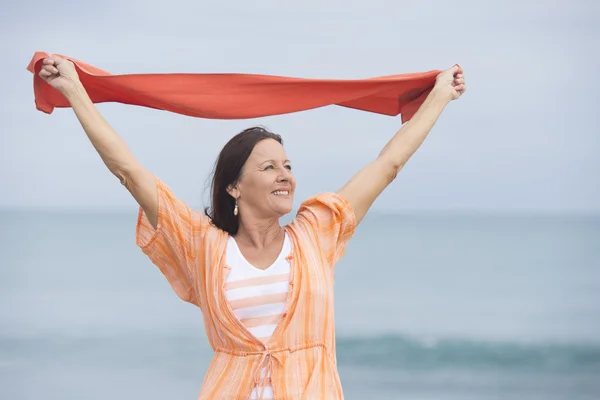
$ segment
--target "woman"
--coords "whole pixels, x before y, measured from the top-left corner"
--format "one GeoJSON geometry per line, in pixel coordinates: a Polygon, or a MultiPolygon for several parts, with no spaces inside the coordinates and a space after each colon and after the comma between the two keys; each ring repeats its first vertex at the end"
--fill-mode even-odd
{"type": "Polygon", "coordinates": [[[174,195],[164,183],[138,162],[121,139],[101,116],[87,94],[72,63],[54,56],[44,60],[39,76],[67,98],[91,142],[111,172],[119,179],[140,205],[136,234],[136,243],[165,276],[179,297],[201,308],[208,339],[216,354],[208,368],[199,399],[342,399],[343,395],[336,366],[335,339],[333,308],[333,266],[343,255],[348,241],[374,201],[391,182],[424,140],[447,104],[466,92],[462,68],[456,66],[439,74],[433,89],[414,117],[402,127],[383,149],[377,158],[361,170],[337,192],[321,193],[304,201],[291,224],[280,226],[279,219],[291,211],[296,183],[280,136],[261,128],[250,128],[233,137],[222,149],[214,171],[211,208],[202,213],[191,209],[174,195]]]}

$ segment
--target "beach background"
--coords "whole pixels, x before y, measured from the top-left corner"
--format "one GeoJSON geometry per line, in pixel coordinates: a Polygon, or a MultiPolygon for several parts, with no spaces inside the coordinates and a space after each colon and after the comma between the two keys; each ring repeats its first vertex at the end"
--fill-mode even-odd
{"type": "MultiPolygon", "coordinates": [[[[591,1],[425,2],[420,3],[331,1],[290,4],[272,1],[210,5],[186,1],[70,4],[61,0],[51,5],[32,0],[13,4],[0,17],[5,95],[0,100],[0,188],[0,400],[52,399],[196,399],[212,352],[207,343],[199,310],[179,300],[158,270],[134,244],[137,205],[104,166],[69,109],[46,115],[34,110],[31,76],[25,68],[35,50],[66,54],[112,72],[249,72],[303,77],[355,78],[447,68],[458,62],[466,69],[469,91],[448,107],[425,143],[372,207],[336,268],[337,359],[346,399],[504,399],[585,400],[600,399],[600,124],[594,113],[600,86],[600,57],[593,51],[600,39],[600,6],[591,1]]],[[[262,124],[282,135],[298,181],[295,205],[318,191],[335,190],[375,156],[400,126],[399,119],[334,107],[248,121],[210,121],[117,104],[103,104],[98,107],[144,165],[168,183],[179,197],[198,209],[208,200],[207,179],[218,151],[232,135],[249,126],[262,124]]]]}
{"type": "MultiPolygon", "coordinates": [[[[371,216],[361,225],[336,271],[337,354],[342,382],[347,399],[597,399],[600,395],[600,226],[600,218],[517,215],[414,215],[383,214],[371,216]]],[[[160,273],[133,244],[135,213],[125,214],[83,214],[15,213],[1,215],[3,252],[8,262],[1,270],[0,398],[7,399],[131,399],[195,399],[212,354],[206,339],[199,310],[178,300],[160,273]]]]}

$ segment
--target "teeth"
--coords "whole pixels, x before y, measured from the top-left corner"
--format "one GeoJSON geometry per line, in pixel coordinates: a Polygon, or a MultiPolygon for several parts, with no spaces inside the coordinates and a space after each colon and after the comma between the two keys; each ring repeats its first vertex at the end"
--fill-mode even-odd
{"type": "Polygon", "coordinates": [[[273,194],[278,195],[288,195],[289,193],[289,191],[274,191],[273,194]]]}

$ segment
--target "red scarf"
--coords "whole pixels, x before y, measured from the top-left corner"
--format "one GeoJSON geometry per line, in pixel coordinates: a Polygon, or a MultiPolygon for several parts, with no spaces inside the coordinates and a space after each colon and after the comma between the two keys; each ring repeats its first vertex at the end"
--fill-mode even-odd
{"type": "MultiPolygon", "coordinates": [[[[90,65],[66,56],[59,56],[69,59],[74,63],[81,82],[94,103],[116,102],[153,108],[201,118],[222,119],[243,119],[290,113],[331,105],[335,105],[392,116],[402,114],[402,122],[408,121],[418,109],[434,85],[439,70],[351,80],[308,79],[266,75],[225,73],[221,74],[193,73],[131,74],[114,75],[90,65]]],[[[50,54],[43,52],[36,52],[27,68],[34,76],[34,90],[36,109],[50,114],[55,107],[70,107],[68,101],[56,90],[42,80],[38,75],[43,61],[50,54]]]]}

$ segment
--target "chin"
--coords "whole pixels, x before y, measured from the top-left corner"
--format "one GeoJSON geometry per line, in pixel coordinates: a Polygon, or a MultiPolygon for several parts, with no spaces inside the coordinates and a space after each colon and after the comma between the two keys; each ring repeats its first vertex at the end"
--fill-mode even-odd
{"type": "Polygon", "coordinates": [[[288,207],[279,207],[277,211],[278,211],[279,214],[284,215],[285,215],[291,212],[293,207],[291,205],[288,207]]]}
{"type": "Polygon", "coordinates": [[[276,208],[276,212],[281,216],[283,216],[291,212],[293,208],[293,202],[291,201],[290,200],[289,204],[282,204],[277,207],[276,208]]]}

